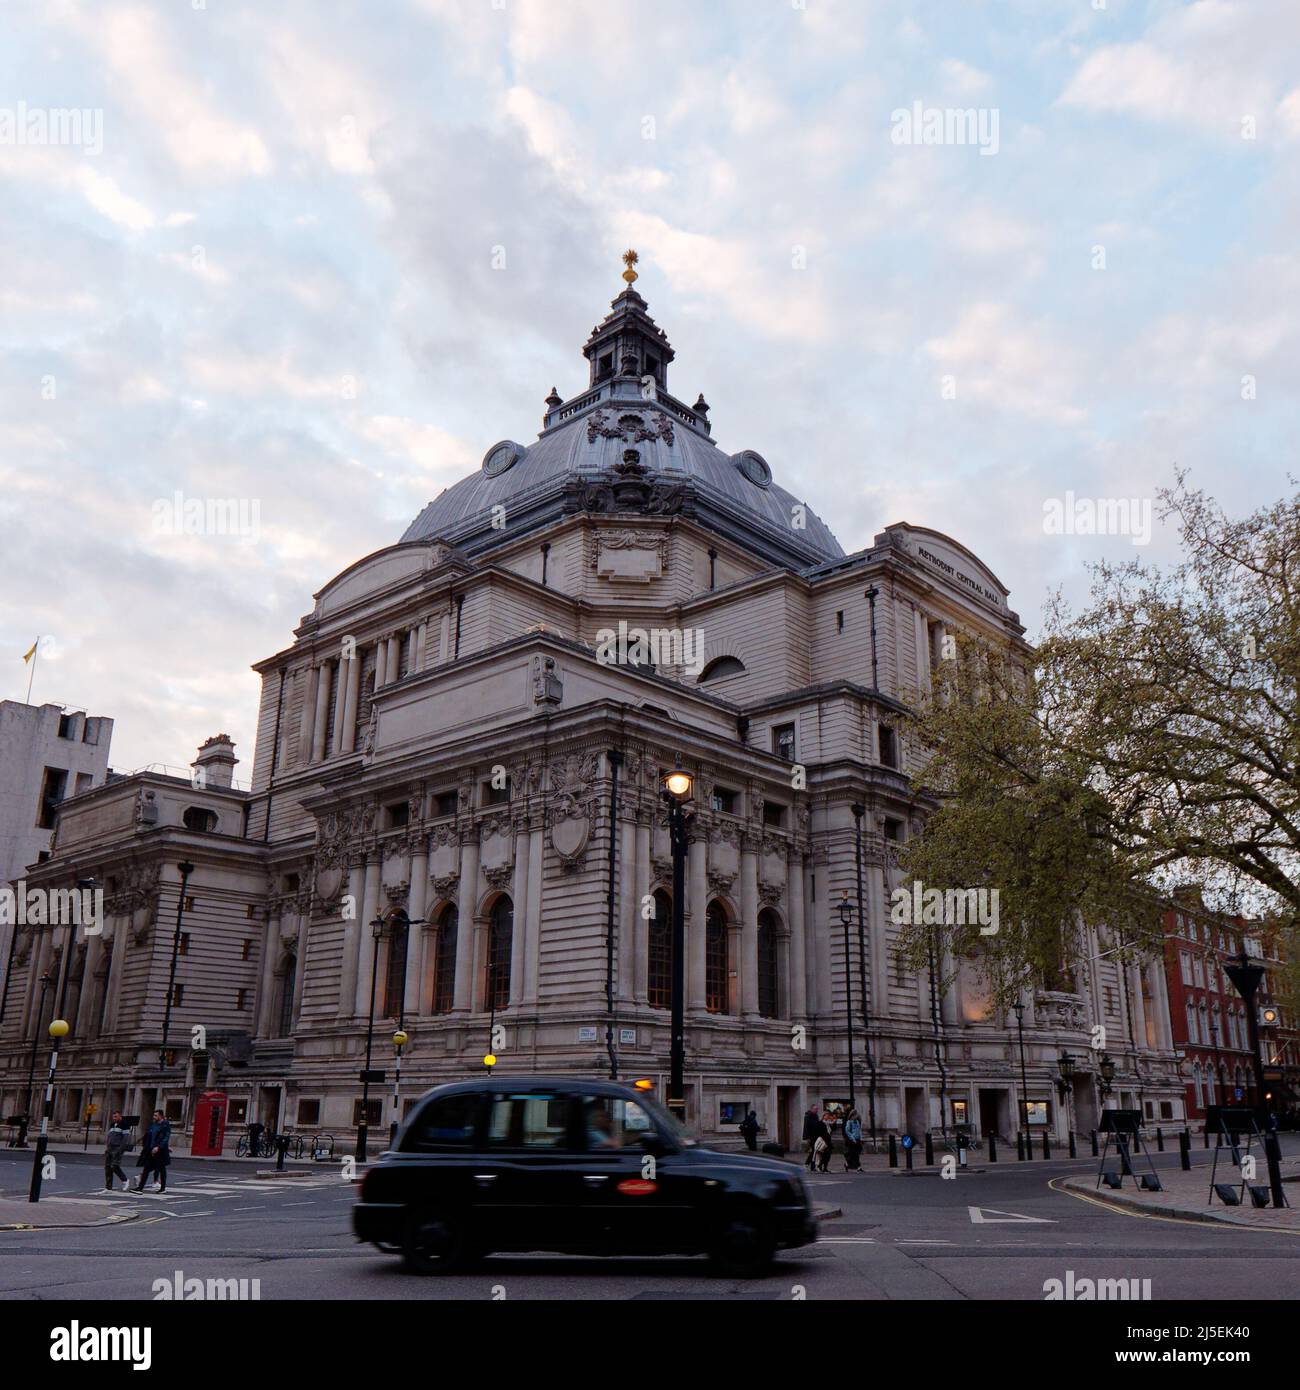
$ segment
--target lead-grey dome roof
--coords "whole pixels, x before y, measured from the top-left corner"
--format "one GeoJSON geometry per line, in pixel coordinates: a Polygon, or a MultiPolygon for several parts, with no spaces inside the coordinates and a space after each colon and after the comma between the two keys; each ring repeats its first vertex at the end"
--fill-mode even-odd
{"type": "Polygon", "coordinates": [[[843,556],[842,548],[822,520],[774,481],[765,461],[750,449],[728,454],[712,440],[704,398],[689,408],[663,390],[673,350],[646,311],[645,301],[629,286],[583,348],[591,364],[591,385],[566,403],[552,391],[542,433],[529,447],[505,439],[488,450],[480,470],[450,487],[427,505],[402,535],[403,542],[439,537],[472,554],[482,553],[568,513],[591,511],[688,515],[774,563],[800,569],[843,556]],[[504,507],[504,527],[491,525],[499,507],[504,507]]]}

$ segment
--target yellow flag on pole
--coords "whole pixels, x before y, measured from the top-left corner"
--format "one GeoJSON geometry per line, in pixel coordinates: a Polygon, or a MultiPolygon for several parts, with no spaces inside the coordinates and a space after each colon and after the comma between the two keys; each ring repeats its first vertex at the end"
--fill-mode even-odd
{"type": "Polygon", "coordinates": [[[25,663],[32,659],[36,653],[39,642],[39,637],[36,642],[33,643],[31,648],[24,654],[23,659],[25,663]]]}

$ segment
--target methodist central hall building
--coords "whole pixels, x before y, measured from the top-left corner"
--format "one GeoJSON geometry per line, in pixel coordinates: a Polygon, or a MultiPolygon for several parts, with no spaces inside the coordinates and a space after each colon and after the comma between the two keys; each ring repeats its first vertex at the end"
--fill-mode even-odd
{"type": "Polygon", "coordinates": [[[76,1129],[88,1104],[146,1115],[156,1104],[183,1130],[205,1090],[227,1093],[234,1127],[251,1120],[354,1142],[372,998],[375,1042],[369,1123],[385,1133],[392,1116],[393,1032],[405,1029],[401,1105],[436,1083],[482,1073],[489,1051],[499,1071],[649,1078],[666,1092],[672,967],[672,861],[661,777],[678,766],[695,778],[685,877],[686,1089],[689,1127],[705,1137],[728,1134],[751,1106],[769,1139],[797,1148],[804,1109],[849,1098],[849,1023],[858,1107],[882,1132],[952,1128],[1014,1136],[1020,1104],[1055,1137],[1094,1126],[1102,1092],[1091,1029],[1101,1023],[1117,1070],[1111,1103],[1144,1107],[1155,1121],[1183,1115],[1161,967],[1118,969],[1093,936],[1072,991],[1040,990],[1024,996],[1025,1095],[1015,1017],[991,1010],[970,963],[936,959],[936,980],[899,967],[888,910],[899,846],[925,822],[899,722],[907,692],[925,687],[952,631],[1024,648],[1023,630],[995,573],[958,541],[916,525],[892,524],[850,554],[754,448],[721,445],[702,394],[689,406],[670,391],[674,351],[628,271],[625,288],[583,346],[588,378],[567,400],[551,390],[536,440],[492,442],[479,469],[431,501],[396,541],[327,579],[286,647],[256,664],[263,681],[250,790],[234,786],[235,749],[223,735],[200,748],[193,779],[148,772],[119,777],[62,803],[51,858],[26,873],[28,889],[93,877],[106,893],[103,931],[19,925],[6,952],[0,1098],[5,1116],[21,1112],[37,1032],[41,1092],[52,1016],[72,1022],[59,1057],[55,1129],[76,1129]],[[1056,1086],[1062,1051],[1077,1059],[1072,1093],[1056,1086]]]}

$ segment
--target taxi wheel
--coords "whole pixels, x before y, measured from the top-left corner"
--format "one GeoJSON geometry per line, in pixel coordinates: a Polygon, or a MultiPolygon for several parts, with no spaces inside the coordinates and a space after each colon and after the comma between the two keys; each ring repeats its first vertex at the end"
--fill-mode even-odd
{"type": "Polygon", "coordinates": [[[775,1242],[767,1216],[757,1207],[739,1206],[724,1214],[710,1256],[718,1273],[727,1277],[746,1278],[759,1277],[769,1269],[775,1252],[775,1242]]]}
{"type": "Polygon", "coordinates": [[[443,1210],[416,1211],[409,1219],[405,1230],[402,1247],[405,1265],[409,1271],[422,1274],[449,1273],[465,1268],[471,1261],[472,1254],[463,1219],[443,1210]]]}

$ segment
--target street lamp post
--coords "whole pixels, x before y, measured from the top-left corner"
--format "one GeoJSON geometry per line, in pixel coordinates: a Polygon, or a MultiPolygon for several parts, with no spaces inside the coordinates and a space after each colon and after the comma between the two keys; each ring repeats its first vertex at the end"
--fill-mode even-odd
{"type": "Polygon", "coordinates": [[[876,1134],[876,1070],[869,1032],[871,1022],[866,972],[865,910],[864,906],[862,834],[865,806],[859,802],[850,806],[855,822],[855,854],[860,986],[862,998],[865,1055],[869,1073],[869,1131],[874,1145],[876,1134]]]}
{"type": "MultiPolygon", "coordinates": [[[[663,794],[667,804],[673,872],[672,915],[672,947],[670,1072],[667,1103],[669,1109],[682,1124],[686,1119],[684,1084],[685,1050],[684,1026],[685,978],[685,929],[684,924],[685,864],[688,847],[688,830],[692,815],[689,805],[693,790],[693,777],[678,766],[663,777],[663,794]]],[[[697,906],[697,912],[702,912],[703,904],[697,906]]]]}
{"type": "Polygon", "coordinates": [[[167,1066],[167,1042],[175,989],[175,981],[186,899],[188,879],[195,870],[195,864],[181,861],[177,866],[181,875],[176,920],[172,945],[168,986],[159,1056],[159,1065],[161,1069],[167,1066]]]}
{"type": "Polygon", "coordinates": [[[1012,1007],[1016,1014],[1021,1068],[1021,1098],[1026,1149],[1028,1158],[1032,1159],[1032,1148],[1030,1140],[1029,1107],[1026,1061],[1023,1027],[1024,1003],[1018,1000],[1012,1007]]]}
{"type": "Polygon", "coordinates": [[[839,912],[843,928],[846,996],[846,1023],[847,1029],[849,1102],[851,1110],[855,1105],[855,1080],[853,1046],[853,1010],[851,960],[849,952],[849,931],[853,916],[853,909],[846,892],[839,906],[839,912]]]}
{"type": "Polygon", "coordinates": [[[39,977],[40,993],[37,1016],[34,1027],[28,1077],[22,1117],[16,1142],[16,1147],[26,1147],[29,1129],[37,1052],[43,1015],[45,997],[53,978],[46,972],[39,977]]]}
{"type": "Polygon", "coordinates": [[[362,1076],[363,1091],[362,1104],[355,1156],[358,1162],[367,1162],[368,1118],[368,1107],[374,1028],[374,1017],[379,949],[386,927],[385,920],[377,917],[370,924],[373,938],[372,971],[368,1017],[365,1064],[362,1076]]]}
{"type": "Polygon", "coordinates": [[[399,1122],[400,1088],[400,1071],[403,1048],[410,1036],[400,1027],[393,1035],[395,1058],[395,1069],[392,1112],[390,1124],[389,1147],[395,1146],[399,1122]]]}
{"type": "Polygon", "coordinates": [[[1264,1146],[1268,1167],[1273,1206],[1277,1209],[1288,1205],[1282,1188],[1277,1140],[1268,1122],[1265,1106],[1265,1084],[1255,999],[1265,974],[1264,968],[1250,959],[1243,948],[1232,964],[1224,966],[1224,972],[1232,982],[1245,1003],[1248,1042],[1252,1053],[1256,1087],[1257,1107],[1265,1122],[1264,1146]]]}
{"type": "Polygon", "coordinates": [[[43,1176],[43,1162],[48,1144],[48,1130],[53,1104],[54,1084],[60,1040],[69,1032],[69,1024],[61,1019],[54,1019],[49,1026],[49,1034],[52,1040],[50,1063],[42,1112],[41,1128],[33,1155],[33,1167],[28,1202],[35,1203],[39,1201],[43,1176]]]}

